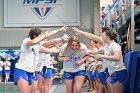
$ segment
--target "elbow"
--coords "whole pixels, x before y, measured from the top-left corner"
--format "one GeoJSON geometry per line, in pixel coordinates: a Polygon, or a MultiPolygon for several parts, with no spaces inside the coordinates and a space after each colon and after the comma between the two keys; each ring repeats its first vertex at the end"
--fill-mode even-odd
{"type": "Polygon", "coordinates": [[[116,56],[115,61],[120,61],[121,59],[121,57],[117,57],[116,56]]]}
{"type": "Polygon", "coordinates": [[[32,41],[32,45],[34,45],[38,44],[38,42],[34,40],[32,41]]]}

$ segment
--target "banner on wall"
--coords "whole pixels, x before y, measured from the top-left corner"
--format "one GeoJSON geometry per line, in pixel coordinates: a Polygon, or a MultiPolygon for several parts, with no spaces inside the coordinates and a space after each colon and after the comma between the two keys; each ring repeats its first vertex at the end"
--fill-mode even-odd
{"type": "Polygon", "coordinates": [[[66,25],[73,26],[80,26],[80,15],[79,0],[4,0],[4,27],[22,27],[39,26],[62,26],[66,25]]]}

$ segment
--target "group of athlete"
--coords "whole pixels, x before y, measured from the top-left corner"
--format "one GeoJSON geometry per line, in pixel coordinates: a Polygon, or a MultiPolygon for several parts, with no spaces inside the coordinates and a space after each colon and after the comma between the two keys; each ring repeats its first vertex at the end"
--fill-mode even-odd
{"type": "Polygon", "coordinates": [[[2,82],[3,78],[2,79],[3,75],[3,71],[5,75],[5,80],[4,81],[5,83],[9,81],[8,80],[10,79],[10,71],[11,73],[10,68],[11,64],[10,60],[10,56],[6,56],[4,59],[1,55],[0,58],[0,82],[2,82]],[[3,59],[5,60],[2,60],[3,59]]]}
{"type": "Polygon", "coordinates": [[[55,61],[53,56],[50,55],[53,53],[59,53],[58,58],[59,61],[63,62],[63,72],[64,70],[63,77],[67,91],[67,93],[83,93],[82,89],[85,79],[86,72],[86,68],[88,69],[87,71],[89,79],[90,79],[90,89],[92,89],[91,93],[123,93],[124,87],[127,83],[127,72],[125,67],[123,63],[123,58],[120,45],[115,42],[114,39],[116,38],[117,34],[113,31],[107,27],[102,28],[99,33],[99,35],[95,35],[78,29],[74,27],[72,27],[72,31],[76,34],[70,38],[68,34],[64,34],[62,37],[49,40],[49,37],[61,32],[66,33],[68,26],[65,26],[57,30],[47,31],[44,34],[38,27],[32,28],[29,32],[29,36],[23,40],[20,51],[20,57],[18,61],[15,66],[14,75],[14,83],[17,85],[19,93],[49,93],[49,89],[51,88],[52,82],[52,70],[53,64],[57,64],[57,62],[55,61]],[[83,35],[88,38],[90,39],[90,42],[87,47],[85,44],[81,43],[78,37],[79,35],[83,35]],[[94,44],[96,43],[97,45],[94,44]]]}

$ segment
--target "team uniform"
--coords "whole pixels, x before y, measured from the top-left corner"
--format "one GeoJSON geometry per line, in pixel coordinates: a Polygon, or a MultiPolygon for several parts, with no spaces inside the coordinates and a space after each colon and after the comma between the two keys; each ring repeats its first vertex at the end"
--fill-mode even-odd
{"type": "Polygon", "coordinates": [[[77,52],[78,51],[74,51],[70,49],[69,48],[68,52],[65,53],[65,48],[66,50],[67,43],[65,44],[63,44],[60,51],[59,56],[65,56],[69,57],[69,60],[67,62],[63,62],[64,77],[64,79],[74,79],[74,77],[79,76],[85,76],[85,63],[83,63],[79,66],[75,64],[75,62],[83,58],[83,57],[89,53],[87,47],[83,44],[81,44],[81,53],[77,52]]]}
{"type": "MultiPolygon", "coordinates": [[[[3,70],[3,61],[0,61],[0,76],[2,76],[3,70]]],[[[0,81],[1,83],[1,79],[0,81]]]]}
{"type": "Polygon", "coordinates": [[[42,46],[41,46],[38,44],[31,46],[26,45],[26,43],[31,39],[29,38],[25,38],[23,41],[22,45],[21,46],[20,55],[20,59],[18,60],[18,64],[17,62],[15,66],[14,77],[14,83],[17,84],[18,79],[21,77],[27,81],[28,81],[29,85],[33,83],[37,78],[37,76],[35,72],[38,70],[37,67],[39,63],[38,64],[39,60],[39,51],[42,46]]]}
{"type": "MultiPolygon", "coordinates": [[[[94,80],[94,74],[92,72],[93,69],[95,64],[97,63],[95,62],[94,62],[90,64],[88,68],[88,73],[87,71],[88,75],[88,76],[90,80],[94,80]]],[[[93,57],[90,57],[86,60],[94,60],[94,58],[93,57]]]]}
{"type": "Polygon", "coordinates": [[[40,75],[46,79],[47,78],[52,78],[52,72],[53,64],[51,64],[51,55],[50,54],[42,53],[41,54],[40,58],[41,58],[43,65],[42,63],[43,67],[42,65],[42,70],[40,71],[39,72],[40,75]]]}
{"type": "Polygon", "coordinates": [[[0,75],[2,75],[3,67],[3,61],[0,61],[0,75]]]}
{"type": "Polygon", "coordinates": [[[11,62],[9,61],[5,62],[4,63],[4,72],[6,73],[10,73],[10,70],[11,62]]]}
{"type": "MultiPolygon", "coordinates": [[[[111,61],[107,60],[108,64],[107,67],[108,65],[108,71],[111,78],[110,79],[110,83],[113,84],[118,81],[124,85],[128,84],[127,83],[127,79],[128,81],[127,76],[127,71],[125,65],[124,67],[123,58],[122,56],[120,61],[111,61]]],[[[118,51],[122,52],[121,51],[121,49],[120,45],[113,41],[107,48],[105,51],[105,55],[109,56],[113,55],[113,52],[118,51]]]]}
{"type": "MultiPolygon", "coordinates": [[[[109,64],[107,60],[103,59],[103,61],[99,61],[99,68],[98,69],[99,73],[99,77],[101,81],[102,84],[105,85],[107,84],[107,79],[109,76],[108,69],[107,65],[109,64]]],[[[98,49],[101,50],[106,51],[107,49],[107,44],[103,43],[103,45],[98,49]]]]}

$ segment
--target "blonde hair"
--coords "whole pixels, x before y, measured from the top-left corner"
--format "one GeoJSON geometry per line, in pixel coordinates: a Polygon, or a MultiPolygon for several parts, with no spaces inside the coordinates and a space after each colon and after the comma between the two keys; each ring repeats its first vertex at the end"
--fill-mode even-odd
{"type": "Polygon", "coordinates": [[[76,36],[74,36],[70,38],[64,52],[65,57],[66,56],[68,51],[70,50],[70,47],[73,41],[77,42],[78,46],[77,53],[82,54],[81,45],[79,38],[76,36]]]}

